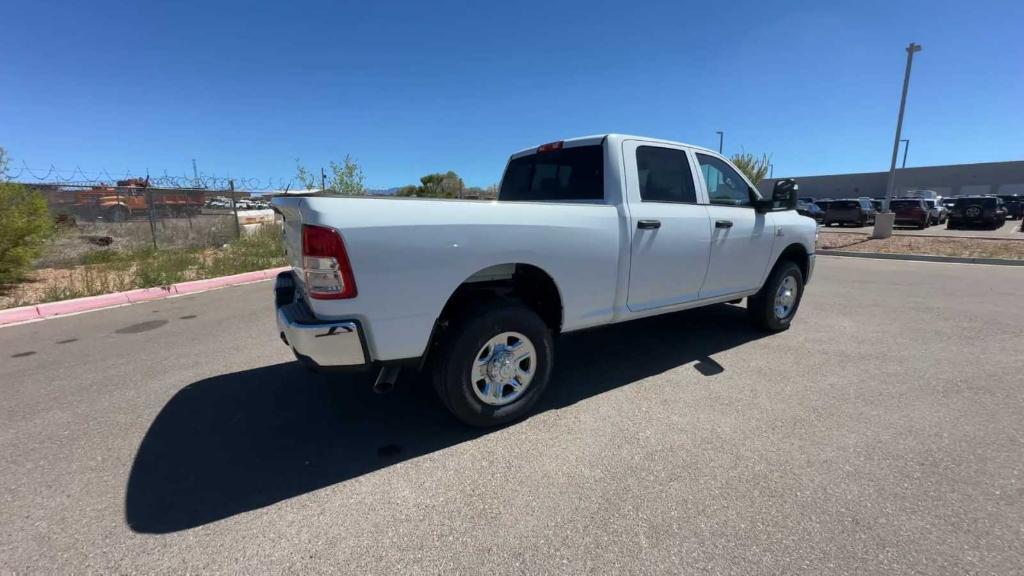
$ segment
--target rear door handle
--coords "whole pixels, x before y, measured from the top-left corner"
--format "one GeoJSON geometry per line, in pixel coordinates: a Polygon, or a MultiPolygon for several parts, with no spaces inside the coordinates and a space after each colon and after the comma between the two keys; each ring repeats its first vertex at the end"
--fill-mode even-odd
{"type": "Polygon", "coordinates": [[[715,228],[730,228],[733,226],[733,222],[728,220],[715,220],[715,228]]]}
{"type": "Polygon", "coordinates": [[[661,224],[660,220],[638,220],[637,225],[637,229],[656,229],[660,228],[661,224]]]}

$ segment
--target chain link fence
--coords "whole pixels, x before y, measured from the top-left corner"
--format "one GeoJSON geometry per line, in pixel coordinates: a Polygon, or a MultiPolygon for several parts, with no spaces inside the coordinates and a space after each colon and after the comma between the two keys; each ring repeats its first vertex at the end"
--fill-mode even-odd
{"type": "Polygon", "coordinates": [[[219,247],[241,236],[246,222],[274,222],[273,214],[269,212],[269,199],[234,190],[232,182],[227,189],[161,188],[149,186],[145,180],[133,179],[107,185],[28,184],[43,193],[58,224],[75,227],[81,236],[96,243],[116,244],[119,248],[132,249],[150,247],[154,249],[219,247]]]}

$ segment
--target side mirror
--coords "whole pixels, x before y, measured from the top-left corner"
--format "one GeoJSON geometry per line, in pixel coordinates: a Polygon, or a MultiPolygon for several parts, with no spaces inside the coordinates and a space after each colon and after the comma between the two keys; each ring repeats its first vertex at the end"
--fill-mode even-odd
{"type": "Polygon", "coordinates": [[[791,209],[796,206],[797,198],[799,191],[799,187],[794,179],[789,178],[776,181],[773,189],[772,200],[780,203],[791,209]]]}
{"type": "Polygon", "coordinates": [[[799,187],[794,179],[789,178],[775,181],[771,199],[763,199],[755,202],[755,208],[759,211],[763,212],[792,210],[796,208],[798,199],[799,187]]]}

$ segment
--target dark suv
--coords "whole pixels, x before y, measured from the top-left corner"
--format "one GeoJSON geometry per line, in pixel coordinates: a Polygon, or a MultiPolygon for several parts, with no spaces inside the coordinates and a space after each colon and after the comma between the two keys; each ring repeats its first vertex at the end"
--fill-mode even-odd
{"type": "Polygon", "coordinates": [[[929,207],[923,199],[895,199],[890,202],[890,209],[895,215],[895,224],[915,226],[921,229],[927,228],[930,224],[932,219],[931,211],[929,207]]]}
{"type": "Polygon", "coordinates": [[[813,218],[816,222],[820,222],[824,215],[825,211],[821,209],[818,205],[812,202],[805,202],[801,200],[798,200],[796,208],[797,212],[801,215],[813,218]]]}
{"type": "Polygon", "coordinates": [[[1007,212],[1002,199],[994,196],[972,196],[958,198],[954,206],[950,210],[946,229],[953,229],[973,225],[984,225],[993,228],[998,228],[1002,226],[1006,219],[1007,212]]]}
{"type": "Polygon", "coordinates": [[[997,197],[1003,200],[1007,213],[1007,218],[1010,219],[1024,218],[1024,195],[1012,194],[999,194],[997,197]]]}
{"type": "Polygon", "coordinates": [[[854,224],[860,226],[865,226],[869,224],[874,224],[876,211],[869,199],[851,199],[847,200],[835,200],[828,204],[825,214],[823,219],[825,226],[830,226],[834,223],[843,224],[854,224]]]}

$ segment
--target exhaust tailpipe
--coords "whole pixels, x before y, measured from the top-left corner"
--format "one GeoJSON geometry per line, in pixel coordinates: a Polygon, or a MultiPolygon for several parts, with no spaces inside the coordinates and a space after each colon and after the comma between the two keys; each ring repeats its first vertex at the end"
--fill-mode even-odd
{"type": "Polygon", "coordinates": [[[372,387],[373,391],[378,394],[387,394],[394,390],[396,381],[400,370],[399,366],[383,366],[378,374],[376,379],[372,387]]]}

